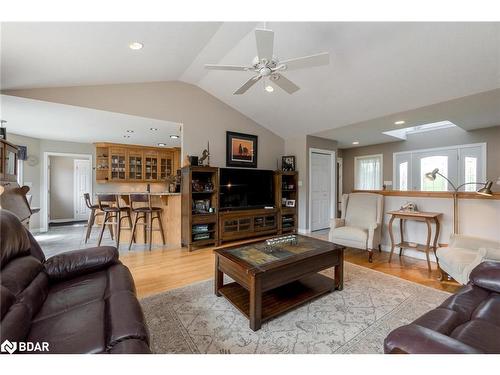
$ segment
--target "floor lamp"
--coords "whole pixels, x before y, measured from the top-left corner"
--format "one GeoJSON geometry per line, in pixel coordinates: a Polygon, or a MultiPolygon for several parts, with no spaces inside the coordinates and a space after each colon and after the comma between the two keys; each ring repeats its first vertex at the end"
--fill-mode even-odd
{"type": "Polygon", "coordinates": [[[492,196],[491,188],[493,183],[489,180],[485,182],[469,182],[462,184],[457,187],[447,177],[440,173],[438,168],[436,168],[431,172],[424,174],[429,180],[434,181],[438,175],[444,178],[451,185],[454,190],[453,193],[453,233],[458,234],[459,230],[459,226],[458,219],[459,221],[458,202],[458,197],[459,189],[464,186],[470,184],[479,185],[483,187],[476,191],[476,193],[481,195],[488,196],[492,196]]]}

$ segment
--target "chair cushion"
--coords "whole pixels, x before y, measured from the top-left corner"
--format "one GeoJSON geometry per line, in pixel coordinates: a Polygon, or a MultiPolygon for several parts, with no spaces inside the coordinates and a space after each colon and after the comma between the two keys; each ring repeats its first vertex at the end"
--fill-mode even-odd
{"type": "Polygon", "coordinates": [[[364,229],[355,227],[344,226],[336,228],[330,231],[330,241],[341,245],[358,248],[365,249],[367,248],[368,231],[364,229]]]}
{"type": "Polygon", "coordinates": [[[442,247],[437,249],[436,254],[441,268],[457,281],[462,284],[466,284],[469,278],[469,274],[473,267],[471,266],[477,258],[478,254],[478,251],[462,248],[458,248],[442,247]]]}
{"type": "Polygon", "coordinates": [[[354,193],[349,195],[345,217],[346,226],[353,226],[368,229],[372,224],[377,223],[377,212],[378,202],[381,198],[379,194],[365,193],[354,193]]]}

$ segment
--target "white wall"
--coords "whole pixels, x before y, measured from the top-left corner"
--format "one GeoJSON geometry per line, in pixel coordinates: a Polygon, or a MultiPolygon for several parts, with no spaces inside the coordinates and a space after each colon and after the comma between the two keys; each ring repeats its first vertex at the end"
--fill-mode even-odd
{"type": "MultiPolygon", "coordinates": [[[[500,241],[500,200],[484,199],[461,199],[459,202],[459,233],[493,240],[500,241]]],[[[386,196],[384,200],[384,225],[382,233],[382,246],[384,251],[390,251],[390,238],[388,230],[388,223],[390,219],[390,215],[386,214],[388,211],[397,210],[405,203],[410,201],[416,203],[419,211],[440,212],[444,214],[440,217],[441,229],[439,243],[449,244],[450,235],[453,230],[453,198],[445,198],[407,197],[393,196],[386,196]]],[[[405,240],[413,242],[425,243],[427,232],[426,224],[422,222],[407,221],[404,234],[405,240]]],[[[425,254],[412,249],[404,250],[405,255],[416,257],[421,259],[425,259],[425,254]]],[[[396,242],[399,242],[399,220],[394,220],[393,227],[396,242]]],[[[400,249],[395,249],[396,254],[400,249]]]]}

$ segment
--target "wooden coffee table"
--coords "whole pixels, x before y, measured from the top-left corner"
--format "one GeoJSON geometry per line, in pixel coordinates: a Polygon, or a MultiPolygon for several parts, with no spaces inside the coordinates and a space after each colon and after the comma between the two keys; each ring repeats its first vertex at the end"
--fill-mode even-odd
{"type": "Polygon", "coordinates": [[[261,328],[262,322],[281,314],[325,293],[343,289],[343,267],[344,247],[333,243],[309,237],[298,235],[297,244],[286,244],[269,251],[263,241],[215,250],[215,295],[224,297],[249,319],[251,329],[255,331],[261,328]],[[334,266],[334,280],[317,272],[334,266]],[[224,285],[223,278],[224,273],[235,281],[224,285]]]}

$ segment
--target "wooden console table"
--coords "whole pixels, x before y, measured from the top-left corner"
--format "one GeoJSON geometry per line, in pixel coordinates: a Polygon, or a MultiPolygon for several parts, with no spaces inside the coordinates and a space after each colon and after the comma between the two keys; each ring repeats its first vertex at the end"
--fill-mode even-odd
{"type": "Polygon", "coordinates": [[[410,249],[414,249],[424,251],[426,255],[427,262],[429,273],[431,270],[431,266],[429,256],[429,251],[432,247],[435,256],[440,230],[440,226],[439,217],[443,214],[441,213],[431,212],[391,211],[386,214],[392,215],[388,225],[391,242],[391,249],[389,262],[391,262],[395,247],[400,247],[399,257],[400,255],[401,257],[403,248],[410,249]],[[427,239],[426,244],[416,244],[416,246],[411,246],[409,242],[404,240],[404,222],[407,220],[422,221],[426,223],[427,227],[427,239]],[[400,242],[396,244],[394,239],[393,228],[393,221],[398,217],[400,221],[400,242]],[[435,232],[432,246],[431,247],[432,223],[435,223],[435,232]]]}

